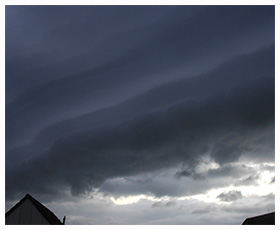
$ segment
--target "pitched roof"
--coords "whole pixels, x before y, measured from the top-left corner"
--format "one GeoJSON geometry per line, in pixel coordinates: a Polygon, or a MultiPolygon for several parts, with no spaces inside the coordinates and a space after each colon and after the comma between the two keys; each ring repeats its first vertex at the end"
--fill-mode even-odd
{"type": "Polygon", "coordinates": [[[249,218],[248,218],[241,224],[244,225],[275,225],[275,212],[271,212],[273,213],[270,213],[262,215],[249,218]]]}
{"type": "Polygon", "coordinates": [[[18,207],[27,199],[29,199],[32,203],[38,210],[41,214],[49,223],[49,224],[54,225],[62,225],[63,223],[57,218],[55,214],[42,204],[30,195],[29,194],[25,194],[27,195],[22,199],[14,206],[5,214],[6,217],[11,213],[18,207]]]}

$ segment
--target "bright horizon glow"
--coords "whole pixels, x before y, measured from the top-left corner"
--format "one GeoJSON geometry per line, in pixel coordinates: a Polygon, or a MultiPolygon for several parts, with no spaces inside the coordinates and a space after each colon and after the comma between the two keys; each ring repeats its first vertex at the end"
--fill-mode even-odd
{"type": "MultiPolygon", "coordinates": [[[[169,201],[171,198],[181,200],[190,200],[192,199],[208,203],[225,204],[229,204],[233,202],[228,202],[222,201],[216,197],[223,193],[227,193],[231,191],[240,191],[243,197],[247,197],[256,195],[257,196],[265,196],[271,194],[275,194],[275,183],[270,183],[275,174],[274,172],[270,172],[267,170],[262,171],[264,172],[259,172],[260,176],[257,181],[258,185],[235,186],[233,185],[214,189],[210,189],[207,193],[203,194],[198,194],[189,196],[175,197],[164,196],[164,197],[157,198],[153,196],[143,194],[134,196],[122,196],[118,198],[110,197],[110,200],[116,205],[124,205],[137,204],[140,200],[159,201],[169,201]]],[[[249,163],[247,166],[255,168],[259,168],[261,164],[249,163]]],[[[271,166],[275,165],[272,163],[268,163],[264,162],[262,165],[271,166]]]]}
{"type": "Polygon", "coordinates": [[[153,196],[149,196],[142,194],[141,195],[133,196],[122,196],[116,199],[113,197],[110,198],[112,202],[116,205],[127,205],[137,203],[142,199],[145,199],[151,201],[161,201],[161,198],[156,198],[153,196]]]}

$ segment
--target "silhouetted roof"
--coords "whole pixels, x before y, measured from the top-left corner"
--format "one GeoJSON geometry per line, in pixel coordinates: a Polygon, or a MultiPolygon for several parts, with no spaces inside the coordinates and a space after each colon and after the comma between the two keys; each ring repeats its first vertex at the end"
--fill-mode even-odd
{"type": "Polygon", "coordinates": [[[270,213],[262,215],[249,218],[248,218],[241,224],[244,225],[275,225],[275,212],[271,212],[273,213],[270,213]]]}
{"type": "Polygon", "coordinates": [[[25,194],[27,195],[22,199],[14,206],[5,214],[6,217],[11,213],[18,207],[27,199],[29,199],[32,203],[38,210],[41,214],[49,223],[49,224],[54,225],[62,225],[62,222],[57,218],[55,214],[42,204],[30,195],[29,194],[25,194]]]}

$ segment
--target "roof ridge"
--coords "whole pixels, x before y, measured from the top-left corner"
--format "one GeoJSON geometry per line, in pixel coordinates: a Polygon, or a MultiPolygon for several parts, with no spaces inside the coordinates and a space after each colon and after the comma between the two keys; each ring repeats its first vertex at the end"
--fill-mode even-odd
{"type": "Polygon", "coordinates": [[[242,225],[275,225],[275,211],[273,212],[267,213],[256,216],[250,217],[245,219],[242,225]]]}
{"type": "Polygon", "coordinates": [[[7,216],[20,205],[27,199],[29,199],[36,208],[47,221],[51,224],[62,225],[62,223],[54,213],[49,209],[33,197],[29,194],[26,194],[24,198],[22,199],[13,207],[4,215],[7,216]]]}

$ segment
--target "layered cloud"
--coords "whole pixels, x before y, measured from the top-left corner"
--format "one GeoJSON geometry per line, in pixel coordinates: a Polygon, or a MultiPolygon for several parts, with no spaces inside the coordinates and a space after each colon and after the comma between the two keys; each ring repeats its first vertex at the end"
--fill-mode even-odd
{"type": "Polygon", "coordinates": [[[201,224],[239,224],[260,202],[259,211],[274,208],[275,100],[275,59],[274,6],[63,6],[6,6],[6,206],[28,193],[58,209],[61,214],[71,206],[84,206],[91,214],[69,212],[69,222],[75,224],[83,223],[94,224],[201,224]],[[215,218],[214,213],[220,213],[221,219],[215,218]],[[56,206],[59,200],[64,210],[56,206]]]}
{"type": "Polygon", "coordinates": [[[264,158],[270,161],[274,161],[274,48],[270,47],[246,56],[239,57],[221,66],[212,72],[198,76],[162,85],[135,97],[119,105],[58,123],[42,131],[37,137],[33,143],[11,151],[7,156],[7,171],[8,181],[6,187],[12,193],[14,185],[23,187],[19,190],[34,189],[40,189],[48,191],[53,186],[61,185],[70,186],[73,194],[83,193],[93,188],[97,188],[107,179],[138,174],[167,168],[176,167],[183,162],[186,168],[176,173],[177,177],[186,176],[200,177],[194,171],[202,156],[209,154],[214,161],[220,165],[236,161],[243,155],[247,155],[251,158],[264,158]],[[37,186],[27,186],[20,176],[29,178],[30,185],[37,186]],[[24,157],[24,161],[20,161],[18,154],[28,152],[24,157]],[[18,157],[18,166],[14,161],[18,157]],[[229,73],[224,71],[231,68],[229,73]]]}
{"type": "Polygon", "coordinates": [[[189,7],[159,7],[155,8],[145,7],[132,9],[125,7],[107,7],[110,16],[123,15],[122,23],[111,19],[108,25],[109,15],[106,19],[97,12],[99,7],[67,7],[63,9],[66,15],[63,17],[57,7],[15,7],[7,7],[7,58],[6,101],[7,125],[7,147],[30,142],[40,130],[57,121],[73,117],[117,104],[165,82],[196,75],[214,68],[226,60],[236,55],[251,52],[261,47],[274,43],[274,14],[271,7],[189,7]],[[65,18],[73,12],[82,16],[78,21],[65,23],[65,18]],[[63,38],[53,32],[60,25],[63,38]],[[124,23],[126,16],[131,24],[135,21],[133,29],[124,23]],[[76,47],[81,45],[88,49],[87,53],[81,52],[76,47]],[[25,44],[29,49],[14,49],[19,44],[25,44]],[[97,35],[102,37],[102,44],[95,45],[97,35]],[[126,14],[132,10],[139,12],[141,16],[126,14]],[[76,37],[70,36],[65,32],[75,30],[76,37]],[[101,36],[107,26],[111,34],[101,36]],[[60,57],[64,57],[59,53],[68,54],[62,61],[56,60],[60,57]],[[22,31],[23,22],[30,32],[22,31]],[[22,20],[14,22],[14,14],[22,20]],[[30,68],[33,72],[23,70],[19,67],[30,68]],[[102,31],[102,24],[98,26],[97,21],[106,25],[102,31]],[[35,42],[32,40],[45,41],[44,45],[40,42],[35,42]],[[38,28],[38,21],[44,24],[38,28]],[[149,14],[149,19],[142,21],[149,14]],[[138,22],[143,26],[138,28],[138,22]],[[59,51],[62,46],[64,51],[59,51]],[[119,22],[119,26],[114,25],[119,22]]]}

